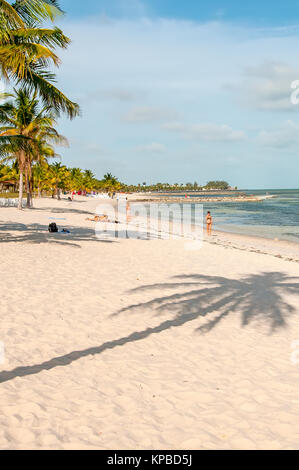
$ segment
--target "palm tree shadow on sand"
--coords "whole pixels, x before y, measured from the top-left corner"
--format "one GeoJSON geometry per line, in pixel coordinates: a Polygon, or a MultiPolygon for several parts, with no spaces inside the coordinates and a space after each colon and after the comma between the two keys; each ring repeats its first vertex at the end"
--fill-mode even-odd
{"type": "MultiPolygon", "coordinates": [[[[82,227],[67,227],[70,231],[70,233],[60,233],[62,232],[52,234],[48,232],[48,226],[39,224],[29,224],[25,225],[20,223],[15,223],[11,222],[5,223],[0,222],[0,244],[3,243],[9,244],[9,243],[50,244],[62,245],[77,248],[81,247],[80,242],[91,241],[105,243],[111,243],[115,240],[97,237],[94,228],[82,227]]],[[[63,222],[59,228],[59,229],[60,231],[63,226],[63,222]]]]}
{"type": "MultiPolygon", "coordinates": [[[[91,227],[67,226],[70,233],[48,233],[48,226],[35,223],[25,225],[21,223],[8,222],[4,223],[0,222],[0,243],[8,243],[51,244],[63,245],[76,248],[82,247],[79,242],[90,241],[98,243],[115,243],[122,239],[150,240],[154,238],[159,238],[159,234],[155,235],[148,234],[146,230],[135,228],[128,230],[124,224],[120,225],[111,223],[107,224],[98,224],[91,227]]],[[[56,221],[59,226],[59,230],[63,229],[64,222],[57,219],[56,221]]],[[[54,217],[53,219],[49,219],[49,223],[55,221],[54,217]]]]}
{"type": "Polygon", "coordinates": [[[296,309],[283,298],[287,295],[299,293],[298,277],[288,277],[285,273],[275,272],[266,272],[261,274],[249,275],[239,280],[229,279],[217,276],[193,275],[176,276],[173,282],[144,286],[131,290],[131,294],[164,289],[169,290],[173,289],[175,293],[162,297],[158,297],[146,302],[128,306],[113,315],[119,315],[128,313],[143,314],[148,310],[154,312],[156,316],[166,313],[172,317],[155,326],[131,333],[127,336],[106,342],[100,345],[79,351],[73,351],[62,356],[56,357],[42,363],[29,366],[20,367],[10,371],[4,371],[0,373],[0,383],[4,383],[19,377],[23,377],[38,374],[43,371],[48,371],[58,367],[64,367],[85,357],[99,355],[107,350],[125,346],[127,344],[143,340],[154,334],[158,334],[175,327],[180,327],[187,323],[203,317],[208,321],[196,329],[207,334],[222,320],[232,314],[240,314],[242,319],[242,326],[244,327],[254,320],[269,323],[270,332],[287,325],[289,316],[296,313],[296,309]],[[176,293],[183,288],[184,292],[176,293]]]}
{"type": "Polygon", "coordinates": [[[197,329],[202,332],[209,332],[221,321],[229,315],[234,314],[240,314],[242,327],[246,326],[253,321],[258,321],[269,324],[270,332],[287,325],[287,320],[290,315],[296,312],[295,308],[285,300],[283,294],[299,294],[299,284],[295,282],[299,277],[290,277],[283,273],[277,272],[265,272],[263,273],[249,275],[238,280],[215,276],[199,275],[184,275],[173,278],[176,282],[144,286],[130,291],[136,293],[167,289],[174,290],[173,294],[155,298],[150,301],[124,308],[118,314],[148,310],[154,311],[156,315],[170,313],[173,317],[173,326],[178,326],[201,317],[207,318],[206,322],[197,329]],[[176,291],[184,289],[181,294],[176,291]]]}

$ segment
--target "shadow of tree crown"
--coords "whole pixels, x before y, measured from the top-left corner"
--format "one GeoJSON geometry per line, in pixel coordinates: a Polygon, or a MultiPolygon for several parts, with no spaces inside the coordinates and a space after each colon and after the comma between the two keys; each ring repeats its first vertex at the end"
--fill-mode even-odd
{"type": "Polygon", "coordinates": [[[150,301],[127,307],[120,310],[115,316],[127,312],[143,312],[147,309],[155,310],[157,315],[165,312],[174,314],[174,318],[168,319],[155,326],[133,332],[126,336],[109,341],[97,346],[59,356],[39,364],[17,368],[13,370],[0,372],[0,384],[13,380],[17,377],[24,377],[51,370],[57,367],[65,367],[85,357],[100,355],[105,351],[125,346],[130,343],[144,340],[155,334],[159,334],[174,327],[179,327],[189,322],[216,312],[217,316],[213,319],[207,319],[206,323],[197,329],[207,333],[231,313],[240,313],[242,317],[242,325],[246,326],[253,319],[266,320],[270,323],[271,330],[286,326],[288,317],[296,311],[294,307],[283,300],[283,294],[297,294],[299,286],[295,281],[299,278],[291,277],[279,272],[266,272],[260,274],[250,275],[239,280],[229,279],[217,276],[193,275],[175,276],[177,282],[158,284],[140,287],[131,291],[132,293],[160,289],[192,289],[185,292],[155,298],[150,301]]]}
{"type": "Polygon", "coordinates": [[[290,277],[280,272],[264,272],[264,273],[248,275],[238,280],[215,276],[199,275],[189,275],[177,276],[173,278],[175,282],[149,285],[132,290],[131,292],[144,292],[167,289],[176,291],[184,289],[181,293],[176,292],[172,294],[155,298],[147,302],[128,306],[117,313],[143,311],[147,309],[154,310],[156,314],[169,313],[174,315],[174,326],[178,326],[201,317],[207,318],[206,323],[197,329],[203,332],[207,332],[214,328],[221,320],[234,313],[241,315],[242,326],[246,326],[253,320],[268,322],[271,330],[286,326],[288,317],[296,312],[295,308],[284,299],[283,294],[299,294],[299,284],[295,282],[299,277],[290,277]],[[208,316],[216,312],[216,317],[210,320],[208,316]]]}

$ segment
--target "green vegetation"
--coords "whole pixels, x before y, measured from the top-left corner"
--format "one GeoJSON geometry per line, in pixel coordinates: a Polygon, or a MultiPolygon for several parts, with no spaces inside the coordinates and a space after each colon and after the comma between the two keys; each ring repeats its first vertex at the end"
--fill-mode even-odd
{"type": "MultiPolygon", "coordinates": [[[[1,193],[0,191],[0,198],[9,199],[18,199],[18,193],[9,192],[7,193],[1,193]]],[[[24,194],[24,197],[26,197],[26,194],[24,194]]]]}
{"type": "Polygon", "coordinates": [[[58,113],[63,112],[73,119],[79,112],[79,106],[66,97],[63,93],[54,86],[55,76],[51,70],[52,66],[57,67],[60,62],[56,52],[57,48],[66,49],[70,41],[59,28],[47,26],[55,21],[55,19],[63,14],[56,0],[17,0],[12,4],[4,0],[0,0],[0,64],[2,76],[6,81],[15,84],[28,91],[37,91],[44,104],[50,107],[58,113]]]}
{"type": "Polygon", "coordinates": [[[59,144],[67,144],[66,139],[58,133],[54,126],[56,124],[55,115],[51,108],[47,107],[40,108],[36,93],[32,96],[27,90],[17,90],[14,95],[5,95],[11,99],[0,106],[0,155],[2,158],[2,162],[13,161],[19,171],[19,208],[21,208],[22,195],[23,189],[23,175],[25,174],[26,187],[27,193],[27,207],[32,207],[33,181],[33,164],[42,165],[48,158],[57,156],[52,143],[59,144]]]}
{"type": "MultiPolygon", "coordinates": [[[[10,99],[0,106],[0,153],[1,163],[13,162],[12,167],[7,169],[8,174],[3,176],[6,188],[12,186],[14,190],[18,185],[19,193],[19,209],[22,210],[23,184],[24,176],[27,194],[27,207],[32,207],[32,198],[34,190],[34,173],[40,183],[44,165],[48,165],[48,159],[57,157],[53,145],[68,142],[55,129],[56,119],[62,111],[71,119],[79,114],[79,106],[70,100],[59,90],[54,86],[55,76],[51,70],[52,65],[59,66],[60,60],[56,53],[57,48],[66,48],[70,41],[58,27],[48,27],[57,17],[63,14],[57,0],[18,0],[12,4],[4,0],[0,0],[0,67],[2,78],[13,85],[17,85],[19,89],[14,89],[14,94],[2,94],[1,98],[10,99]],[[19,178],[18,184],[15,180],[17,174],[19,178]]],[[[55,188],[58,195],[59,184],[54,182],[55,188]]]]}
{"type": "Polygon", "coordinates": [[[205,188],[209,190],[226,190],[230,189],[230,185],[227,182],[223,181],[209,181],[205,187],[205,188]]]}
{"type": "MultiPolygon", "coordinates": [[[[128,187],[124,184],[120,183],[117,178],[107,173],[102,180],[96,178],[92,171],[88,170],[82,170],[79,168],[68,168],[59,162],[49,164],[46,158],[42,160],[31,161],[31,174],[30,185],[28,185],[30,197],[33,195],[40,197],[43,195],[50,195],[59,199],[61,196],[61,192],[70,192],[75,191],[90,192],[92,191],[105,192],[128,191],[128,187]]],[[[0,190],[3,194],[4,190],[17,195],[16,190],[19,186],[20,178],[20,173],[18,161],[14,161],[13,165],[0,165],[0,190]]]]}
{"type": "MultiPolygon", "coordinates": [[[[172,185],[167,183],[163,184],[149,185],[145,183],[137,185],[128,185],[119,181],[117,178],[110,173],[105,174],[102,179],[97,179],[92,171],[78,168],[68,168],[59,162],[49,164],[46,157],[44,155],[42,160],[32,161],[32,176],[30,188],[31,193],[39,197],[43,195],[48,195],[60,199],[62,192],[71,192],[75,191],[90,192],[94,191],[110,193],[117,192],[170,192],[179,191],[183,192],[215,189],[220,190],[225,190],[229,187],[228,185],[222,186],[222,184],[214,186],[201,186],[196,183],[194,185],[188,184],[176,184],[172,185]]],[[[11,187],[15,191],[19,183],[19,177],[18,166],[15,162],[13,165],[0,165],[0,190],[11,190],[11,187]]]]}
{"type": "Polygon", "coordinates": [[[221,181],[211,181],[205,185],[201,185],[196,182],[192,183],[181,184],[177,183],[173,184],[165,183],[159,183],[151,185],[147,185],[146,183],[140,184],[136,186],[127,186],[127,190],[131,192],[179,192],[202,191],[208,190],[211,191],[222,191],[231,190],[230,186],[227,182],[221,181]]]}

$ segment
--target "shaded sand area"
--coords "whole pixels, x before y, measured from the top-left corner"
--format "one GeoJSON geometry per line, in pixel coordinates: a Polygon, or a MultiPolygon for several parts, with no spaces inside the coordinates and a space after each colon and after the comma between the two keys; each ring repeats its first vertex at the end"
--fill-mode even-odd
{"type": "Polygon", "coordinates": [[[19,213],[14,209],[0,209],[1,307],[0,339],[5,345],[5,363],[0,366],[0,449],[71,449],[75,448],[128,449],[299,449],[299,404],[298,387],[299,365],[291,362],[292,343],[299,339],[299,275],[297,246],[219,233],[199,251],[185,251],[183,240],[98,240],[94,235],[94,223],[84,220],[95,212],[98,201],[77,202],[36,200],[36,210],[19,213]],[[46,233],[52,217],[66,220],[56,221],[60,228],[70,228],[70,235],[46,233]]]}

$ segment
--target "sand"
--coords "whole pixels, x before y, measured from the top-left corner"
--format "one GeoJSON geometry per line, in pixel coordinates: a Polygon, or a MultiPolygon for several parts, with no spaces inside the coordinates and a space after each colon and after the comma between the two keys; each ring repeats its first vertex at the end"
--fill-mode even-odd
{"type": "Polygon", "coordinates": [[[185,240],[98,240],[94,234],[95,224],[84,219],[94,213],[98,202],[82,200],[73,203],[46,199],[35,201],[36,210],[19,212],[13,208],[0,208],[1,308],[0,340],[5,345],[5,362],[0,367],[0,449],[299,449],[299,401],[298,392],[299,352],[299,286],[298,245],[218,233],[198,251],[185,250],[185,240]],[[66,219],[56,221],[60,228],[69,228],[72,233],[49,235],[46,230],[52,218],[66,219]]]}

